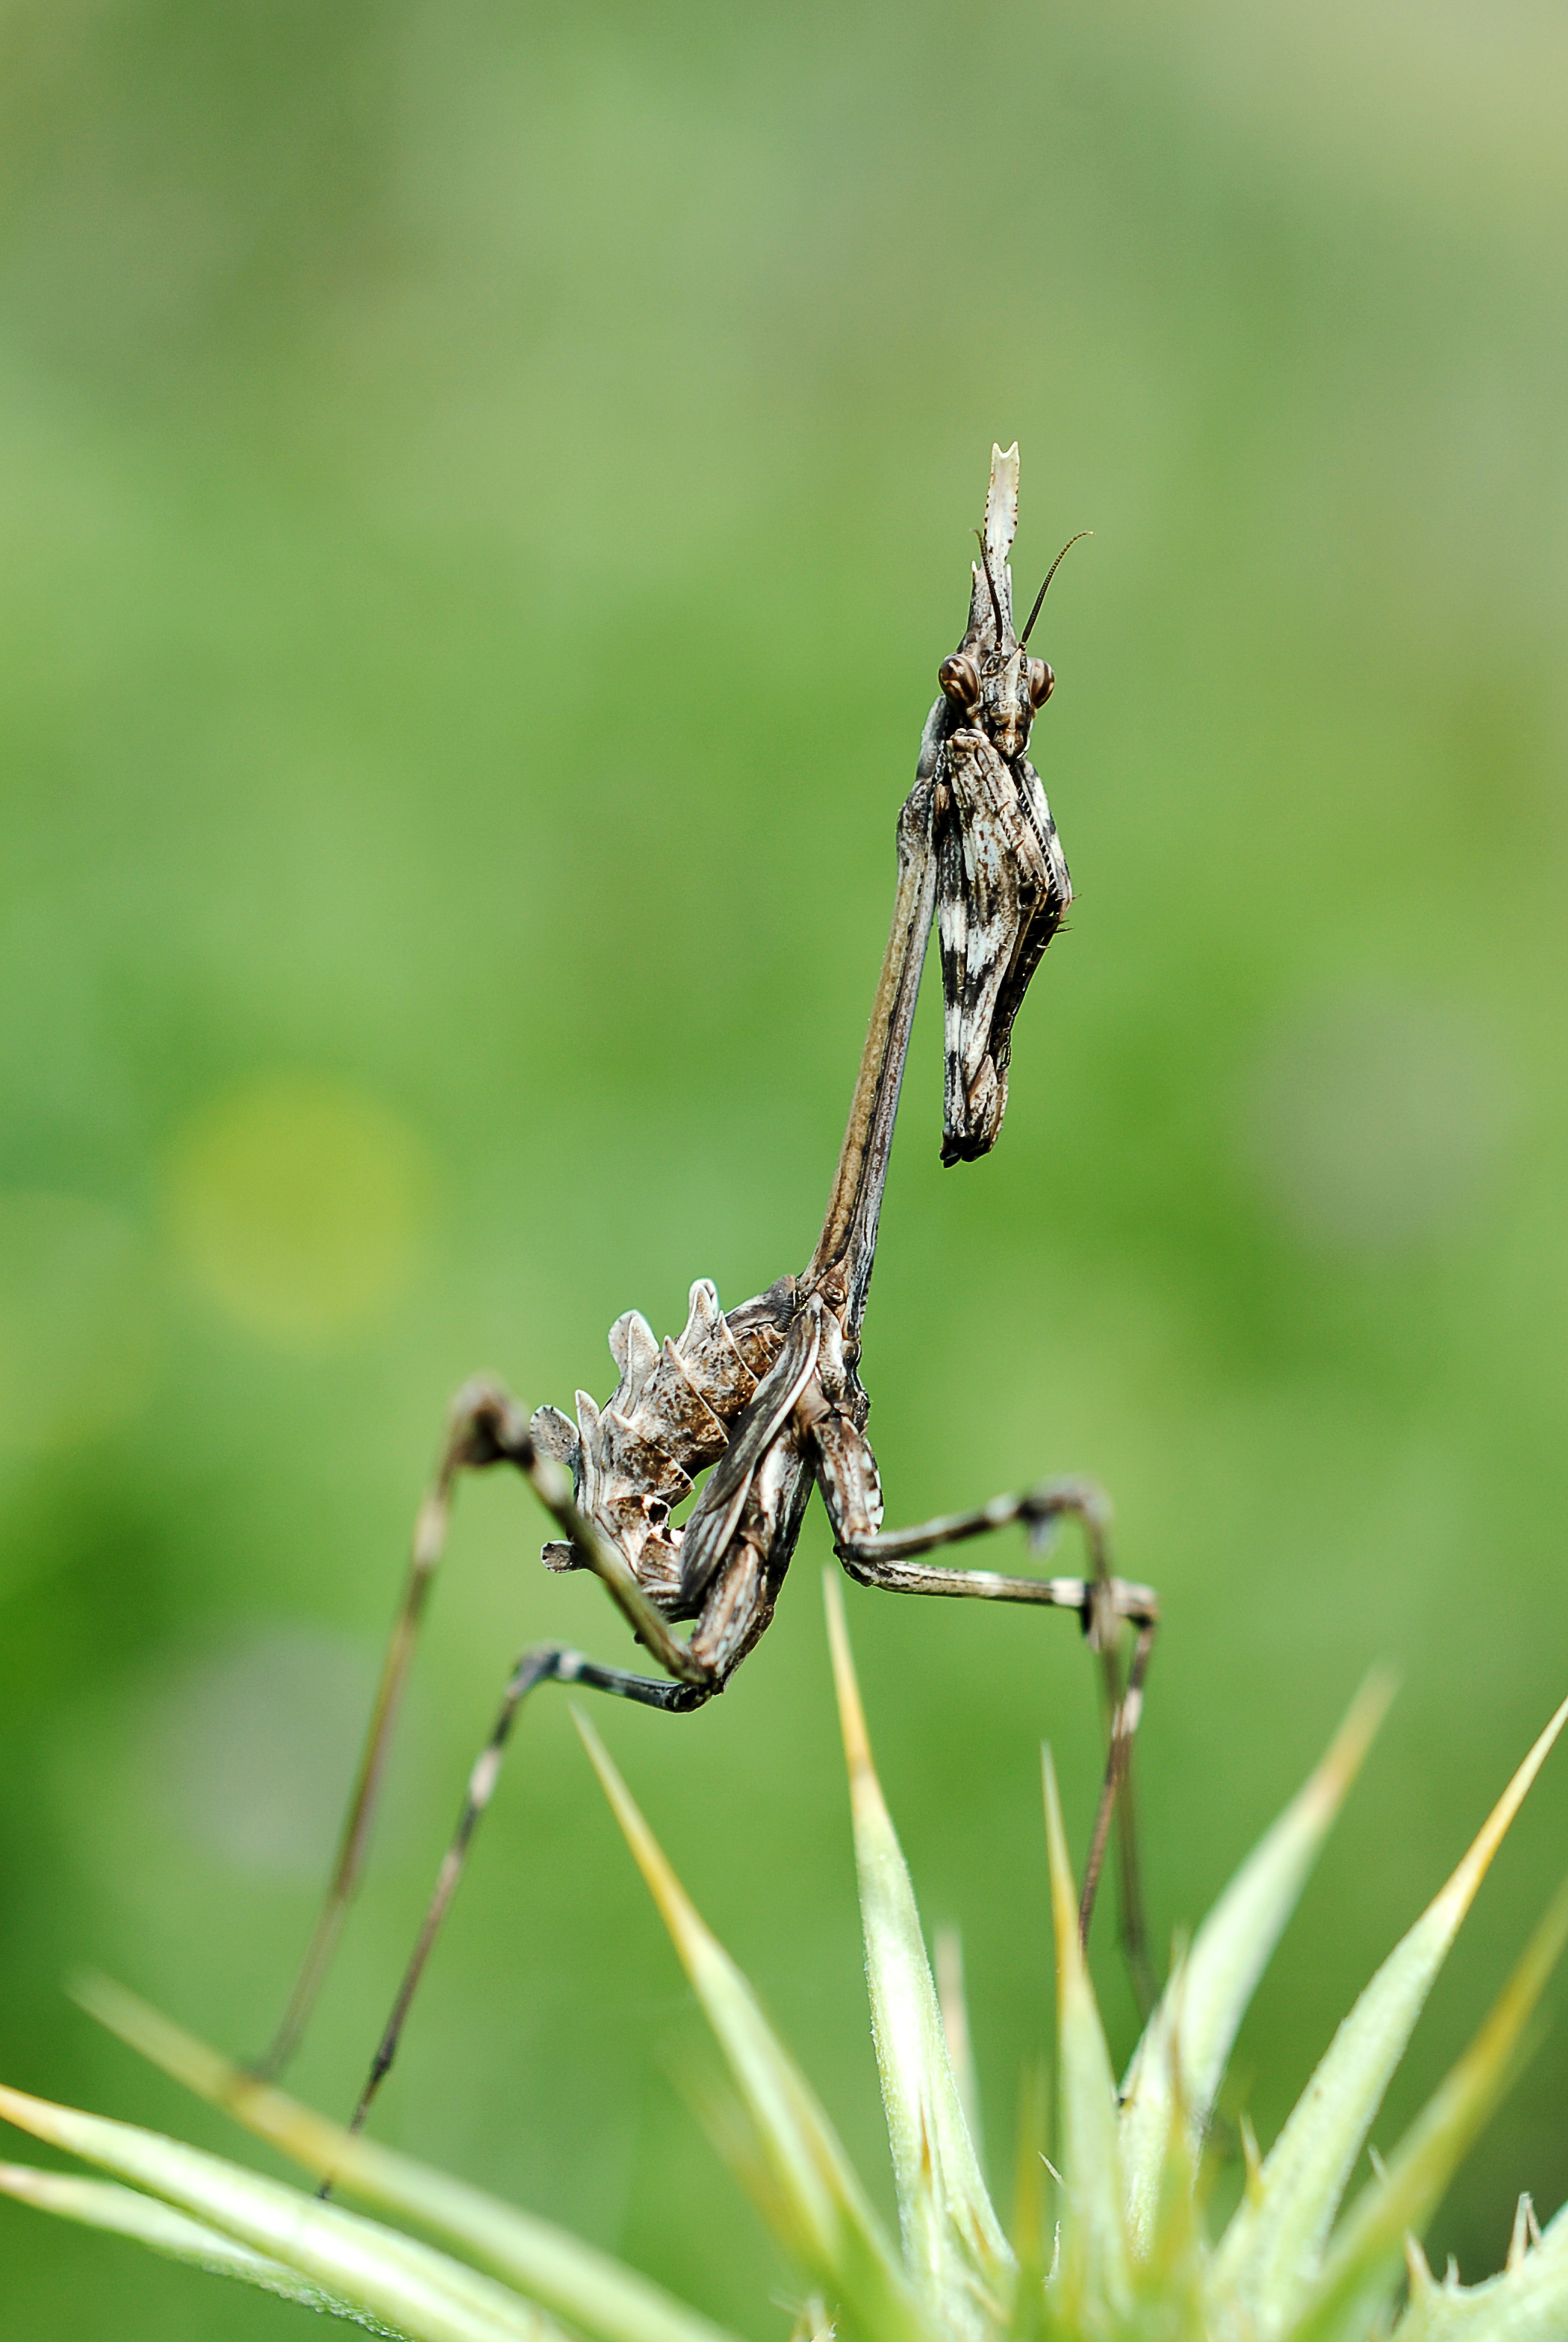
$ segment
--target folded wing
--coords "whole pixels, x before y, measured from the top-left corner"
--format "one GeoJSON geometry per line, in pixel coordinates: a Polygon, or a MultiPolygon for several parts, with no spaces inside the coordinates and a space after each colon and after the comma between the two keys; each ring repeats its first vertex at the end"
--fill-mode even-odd
{"type": "Polygon", "coordinates": [[[1004,1113],[1013,1024],[1031,977],[1073,897],[1068,870],[1043,788],[1026,756],[1006,761],[982,731],[963,728],[949,735],[940,753],[936,797],[937,916],[944,994],[945,1087],[943,1161],[948,1165],[982,1156],[994,1144],[1004,1113]]]}

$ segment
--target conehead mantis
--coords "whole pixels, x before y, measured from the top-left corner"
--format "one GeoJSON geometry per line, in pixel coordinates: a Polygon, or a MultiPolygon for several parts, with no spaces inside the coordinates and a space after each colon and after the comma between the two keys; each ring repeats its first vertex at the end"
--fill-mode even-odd
{"type": "Polygon", "coordinates": [[[678,1714],[693,1711],[723,1690],[770,1623],[814,1487],[822,1494],[839,1560],[856,1582],[884,1590],[1058,1607],[1075,1614],[1104,1671],[1110,1743],[1079,1916],[1086,1936],[1114,1814],[1120,1818],[1123,1938],[1142,1997],[1148,1981],[1127,1774],[1159,1609],[1153,1589],[1112,1575],[1107,1501],[1091,1482],[1064,1478],[905,1530],[884,1531],[878,1467],[864,1432],[870,1404],[859,1378],[861,1339],[900,1091],[928,938],[937,926],[944,1001],[944,1164],[975,1161],[994,1145],[1005,1112],[1012,1028],[1030,980],[1073,897],[1067,866],[1028,747],[1033,722],[1054,685],[1051,667],[1027,649],[1054,562],[1021,636],[1014,630],[1008,558],[1016,528],[1019,451],[995,448],[964,639],[938,668],[939,692],[923,732],[915,781],[897,819],[898,878],[894,917],[826,1216],[809,1265],[726,1315],[710,1281],[694,1284],[685,1330],[661,1344],[637,1312],[623,1315],[608,1336],[620,1380],[603,1407],[580,1391],[574,1419],[547,1406],[527,1417],[502,1386],[478,1377],[456,1394],[437,1471],[417,1517],[410,1561],[326,1897],[279,2029],[256,2071],[275,2077],[294,2052],[317,1997],[358,1880],[398,1711],[462,1475],[504,1464],[520,1471],[561,1533],[542,1553],[548,1568],[593,1572],[661,1675],[631,1672],[554,1643],[524,1650],[510,1674],[353,2121],[359,2127],[392,2061],[409,2007],[494,1786],[519,1706],[543,1682],[566,1682],[678,1714]],[[1088,1573],[1048,1577],[937,1565],[923,1556],[1018,1522],[1040,1552],[1068,1516],[1082,1525],[1088,1573]],[[683,1527],[672,1517],[705,1468],[709,1475],[683,1527]]]}

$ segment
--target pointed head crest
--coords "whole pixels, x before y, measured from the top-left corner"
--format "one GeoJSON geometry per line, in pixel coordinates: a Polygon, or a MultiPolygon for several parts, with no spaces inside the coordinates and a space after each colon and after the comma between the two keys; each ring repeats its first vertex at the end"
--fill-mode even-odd
{"type": "Polygon", "coordinates": [[[984,649],[1004,652],[1014,646],[1008,556],[1017,530],[1019,453],[1016,441],[1006,452],[994,444],[984,529],[980,532],[981,561],[974,565],[972,602],[967,638],[984,649]]]}

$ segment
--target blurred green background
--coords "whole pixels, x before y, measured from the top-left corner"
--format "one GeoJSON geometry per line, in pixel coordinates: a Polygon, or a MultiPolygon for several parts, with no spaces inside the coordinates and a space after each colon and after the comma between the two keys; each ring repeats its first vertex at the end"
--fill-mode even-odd
{"type": "MultiPolygon", "coordinates": [[[[0,22],[0,2071],[17,2084],[232,2144],[69,2007],[62,1975],[95,1962],[239,2053],[266,2037],[305,1935],[414,1510],[452,1387],[487,1365],[533,1403],[612,1386],[604,1329],[629,1305],[677,1332],[697,1274],[733,1306],[808,1257],[837,1147],[892,895],[892,832],[940,658],[958,638],[992,437],[1023,443],[1019,592],[1082,525],[1041,627],[1060,687],[1035,738],[1080,897],[1026,1004],[1003,1142],[982,1166],[943,1173],[935,984],[922,1010],[868,1328],[867,1377],[892,1522],[1075,1467],[1114,1492],[1123,1566],[1164,1596],[1142,1777],[1156,1936],[1193,1920],[1309,1764],[1371,1661],[1396,1661],[1403,1694],[1243,2038],[1234,2092],[1267,2138],[1359,1985],[1450,1867],[1568,1678],[1565,618],[1568,615],[1568,28],[1528,5],[710,7],[506,6],[502,0],[12,0],[0,22]]],[[[379,2115],[381,2131],[608,2242],[763,2342],[788,2283],[681,2095],[700,2029],[557,1697],[534,1708],[379,2115]]],[[[1017,2076],[1051,2027],[1036,1743],[1053,1738],[1082,1852],[1098,1756],[1094,1691],[1071,1623],[848,1593],[872,1724],[928,1923],[963,1927],[994,2162],[1005,2172],[1017,2076]]],[[[759,1983],[866,2169],[883,2167],[817,1581],[827,1542],[815,1516],[773,1631],[724,1701],[688,1722],[614,1708],[595,1717],[713,1924],[759,1983]]],[[[542,1634],[625,1651],[596,1588],[544,1576],[531,1501],[499,1479],[466,1489],[369,1884],[296,2082],[333,2110],[353,2096],[510,1655],[542,1634]]],[[[304,2317],[0,2207],[0,2303],[15,2335],[261,2337],[304,2317]]],[[[1499,1864],[1377,2132],[1385,2147],[1476,2021],[1563,1865],[1568,1789],[1559,1757],[1499,1864]]],[[[1515,2190],[1568,2195],[1561,2026],[1461,2180],[1433,2239],[1475,2277],[1501,2260],[1515,2190]]],[[[1105,1929],[1096,1954],[1119,2051],[1134,2022],[1105,1929]]]]}

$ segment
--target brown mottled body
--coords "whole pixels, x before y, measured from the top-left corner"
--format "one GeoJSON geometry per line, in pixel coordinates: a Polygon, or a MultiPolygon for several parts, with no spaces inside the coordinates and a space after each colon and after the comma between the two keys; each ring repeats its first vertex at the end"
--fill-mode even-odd
{"type": "MultiPolygon", "coordinates": [[[[583,1511],[621,1551],[642,1586],[668,1616],[694,1615],[681,1606],[680,1530],[670,1527],[670,1512],[691,1494],[696,1475],[725,1452],[735,1419],[744,1411],[779,1355],[794,1312],[794,1281],[788,1278],[726,1318],[712,1282],[703,1278],[691,1286],[688,1323],[678,1340],[659,1343],[639,1312],[626,1312],[611,1329],[608,1343],[621,1379],[602,1410],[585,1392],[576,1394],[576,1422],[549,1406],[536,1411],[529,1428],[536,1448],[568,1466],[583,1511]]],[[[570,1542],[554,1542],[543,1549],[545,1566],[563,1570],[582,1566],[570,1542]]]]}

